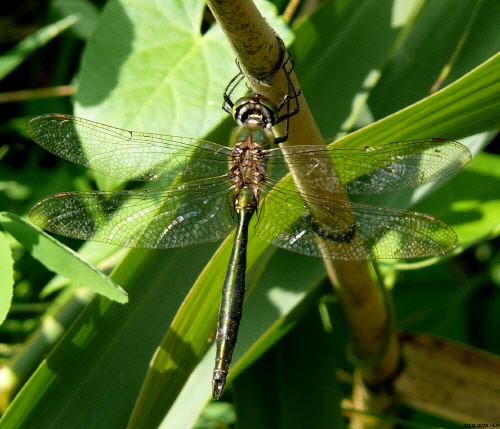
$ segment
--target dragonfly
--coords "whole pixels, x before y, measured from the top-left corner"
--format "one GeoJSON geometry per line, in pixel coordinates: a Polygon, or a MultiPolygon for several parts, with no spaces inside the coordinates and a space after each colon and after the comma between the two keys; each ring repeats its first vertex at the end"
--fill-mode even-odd
{"type": "Polygon", "coordinates": [[[44,198],[31,209],[30,220],[41,228],[65,236],[135,248],[175,248],[219,240],[236,231],[222,294],[216,338],[216,357],[212,385],[213,399],[220,399],[225,385],[236,342],[245,291],[246,253],[250,220],[256,215],[255,233],[262,239],[287,250],[309,256],[347,261],[395,258],[419,258],[440,255],[457,246],[457,236],[453,229],[433,216],[406,210],[355,203],[345,199],[345,193],[359,195],[386,193],[437,180],[455,173],[470,162],[471,154],[461,143],[440,138],[433,138],[358,146],[279,145],[287,140],[289,120],[299,111],[299,91],[295,90],[289,76],[291,69],[286,63],[282,67],[288,79],[288,91],[277,105],[266,96],[257,93],[232,101],[233,90],[243,78],[241,71],[230,83],[224,93],[223,109],[232,114],[237,124],[227,146],[199,139],[125,130],[65,114],[45,114],[31,119],[27,126],[28,133],[34,141],[57,156],[82,165],[103,174],[131,181],[163,181],[165,186],[148,189],[64,192],[44,198]],[[283,137],[274,137],[273,127],[286,120],[286,131],[283,137]]]}

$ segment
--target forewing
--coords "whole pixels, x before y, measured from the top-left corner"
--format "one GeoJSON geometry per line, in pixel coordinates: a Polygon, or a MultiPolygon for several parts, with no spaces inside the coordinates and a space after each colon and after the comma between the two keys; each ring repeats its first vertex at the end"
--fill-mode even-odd
{"type": "Polygon", "coordinates": [[[386,193],[437,180],[455,173],[469,163],[471,159],[470,151],[461,143],[443,139],[433,138],[363,146],[290,146],[269,150],[267,154],[269,176],[277,181],[286,173],[289,167],[300,180],[296,185],[307,193],[311,188],[331,194],[347,193],[364,195],[386,193]]]}
{"type": "Polygon", "coordinates": [[[457,235],[448,225],[429,215],[403,210],[359,204],[337,199],[327,199],[310,195],[306,196],[307,204],[295,191],[291,181],[283,181],[270,190],[269,182],[265,187],[259,208],[256,232],[261,238],[287,250],[306,255],[341,260],[353,260],[430,257],[442,254],[454,248],[457,243],[457,235]]]}
{"type": "Polygon", "coordinates": [[[27,131],[32,139],[47,150],[65,159],[82,165],[102,174],[126,180],[151,181],[179,179],[180,183],[220,176],[227,173],[230,156],[230,150],[226,147],[206,141],[189,138],[124,130],[73,116],[60,114],[46,114],[33,118],[28,122],[27,131]]]}
{"type": "Polygon", "coordinates": [[[235,228],[232,205],[233,192],[226,178],[216,180],[193,182],[173,188],[157,188],[149,190],[117,191],[102,192],[98,191],[60,193],[41,200],[30,211],[30,220],[43,229],[74,238],[108,243],[126,247],[143,248],[166,248],[181,247],[218,240],[230,234],[235,228]]]}

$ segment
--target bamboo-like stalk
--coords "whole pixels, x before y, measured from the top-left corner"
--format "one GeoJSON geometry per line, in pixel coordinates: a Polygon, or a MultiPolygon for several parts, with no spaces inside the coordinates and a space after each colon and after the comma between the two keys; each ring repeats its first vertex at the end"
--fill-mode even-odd
{"type": "MultiPolygon", "coordinates": [[[[359,366],[353,405],[357,410],[383,412],[390,404],[385,395],[382,402],[377,404],[377,399],[366,386],[374,390],[393,378],[399,369],[400,361],[400,352],[395,334],[391,329],[389,305],[391,305],[374,282],[370,273],[368,265],[365,261],[344,262],[324,259],[326,267],[344,311],[353,341],[352,351],[359,366]]],[[[282,71],[275,73],[283,56],[276,41],[276,34],[268,25],[251,1],[241,0],[234,1],[208,0],[208,4],[215,17],[227,35],[242,69],[256,92],[269,94],[273,101],[279,101],[287,90],[286,76],[282,71]],[[268,89],[262,83],[270,84],[275,81],[268,89]]],[[[305,93],[300,98],[300,112],[290,120],[289,138],[285,145],[324,145],[323,140],[305,100],[305,93]]],[[[353,416],[352,424],[356,427],[366,427],[371,423],[353,416]]],[[[294,73],[290,76],[296,88],[300,88],[294,73]]],[[[294,177],[295,182],[300,184],[300,177],[294,177]]]]}

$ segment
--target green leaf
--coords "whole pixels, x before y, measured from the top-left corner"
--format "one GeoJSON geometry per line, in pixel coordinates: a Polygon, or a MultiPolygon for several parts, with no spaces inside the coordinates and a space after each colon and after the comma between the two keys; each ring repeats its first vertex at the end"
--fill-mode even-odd
{"type": "Polygon", "coordinates": [[[0,215],[0,222],[4,230],[8,232],[27,249],[30,253],[50,270],[62,275],[72,280],[77,284],[81,284],[85,285],[95,292],[118,302],[123,303],[128,301],[127,294],[122,290],[120,286],[79,255],[30,223],[15,215],[3,211],[0,215]]]}
{"type": "MultiPolygon", "coordinates": [[[[156,352],[128,427],[155,427],[159,424],[178,396],[185,382],[207,350],[209,338],[214,335],[217,318],[217,311],[223,282],[232,245],[232,236],[224,242],[195,283],[176,316],[161,344],[156,352]]],[[[210,393],[210,379],[205,378],[205,382],[198,387],[198,391],[205,392],[202,398],[203,404],[210,393]]]]}
{"type": "MultiPolygon", "coordinates": [[[[148,250],[132,249],[113,273],[112,278],[127,290],[131,299],[127,305],[122,305],[97,296],[85,310],[57,346],[38,369],[35,375],[24,387],[22,393],[16,397],[1,422],[2,429],[10,427],[23,428],[59,426],[64,427],[69,424],[73,429],[91,427],[96,428],[125,427],[138,395],[152,356],[193,283],[215,250],[214,244],[171,250],[148,250]]],[[[218,309],[212,308],[214,315],[218,309]]]]}
{"type": "MultiPolygon", "coordinates": [[[[238,71],[234,61],[234,55],[219,26],[214,25],[204,34],[200,31],[205,5],[205,1],[193,0],[179,2],[163,0],[155,3],[128,1],[110,1],[103,11],[100,23],[92,39],[88,43],[80,74],[80,84],[76,102],[75,115],[127,129],[200,138],[208,134],[227,114],[220,108],[223,90],[229,81],[238,71]]],[[[272,15],[274,10],[268,8],[270,25],[275,25],[280,22],[272,15]]],[[[283,33],[282,37],[290,40],[290,33],[283,33]]],[[[279,24],[280,30],[285,26],[279,24]]]]}
{"type": "Polygon", "coordinates": [[[0,228],[0,325],[5,320],[11,304],[13,294],[14,276],[13,264],[14,264],[9,244],[7,238],[0,228]]]}

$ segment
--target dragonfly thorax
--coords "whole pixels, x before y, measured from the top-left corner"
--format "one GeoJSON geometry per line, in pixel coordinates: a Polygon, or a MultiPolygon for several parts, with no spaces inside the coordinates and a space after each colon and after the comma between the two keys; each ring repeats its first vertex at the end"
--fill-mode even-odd
{"type": "MultiPolygon", "coordinates": [[[[263,150],[261,144],[252,138],[254,133],[250,132],[247,135],[245,140],[237,142],[232,149],[232,165],[228,173],[228,177],[231,183],[234,187],[234,199],[237,200],[242,189],[251,190],[253,194],[252,206],[256,208],[258,204],[258,200],[259,192],[265,180],[266,176],[263,150]]],[[[259,131],[262,133],[270,133],[270,131],[264,130],[254,130],[257,135],[259,131]]],[[[248,128],[248,126],[244,126],[241,128],[248,128]]]]}
{"type": "Polygon", "coordinates": [[[270,100],[260,95],[257,94],[253,96],[240,98],[234,105],[233,109],[233,116],[235,120],[239,125],[246,124],[259,126],[265,129],[270,129],[276,122],[279,112],[277,106],[270,100]]]}

